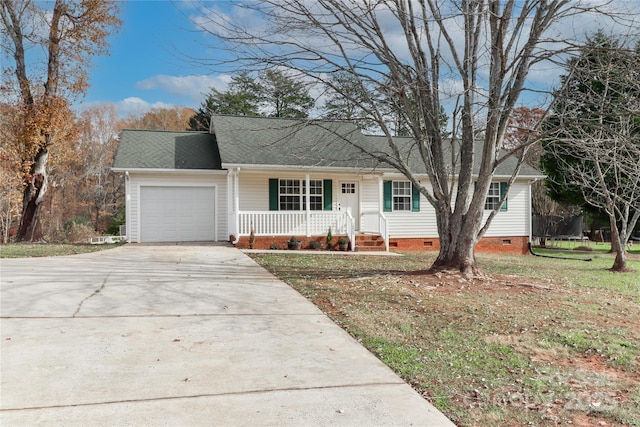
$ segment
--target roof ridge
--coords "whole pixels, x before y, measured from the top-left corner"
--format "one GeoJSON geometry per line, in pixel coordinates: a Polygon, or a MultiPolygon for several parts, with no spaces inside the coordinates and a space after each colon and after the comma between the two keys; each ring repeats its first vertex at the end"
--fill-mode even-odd
{"type": "Polygon", "coordinates": [[[342,120],[322,118],[301,118],[279,117],[254,115],[245,115],[223,114],[212,114],[211,118],[212,117],[230,118],[249,119],[259,119],[280,121],[289,120],[287,121],[310,122],[323,122],[330,123],[351,124],[356,125],[350,120],[346,119],[342,120]]]}
{"type": "Polygon", "coordinates": [[[182,133],[203,134],[209,134],[209,132],[207,131],[184,130],[167,130],[145,129],[139,129],[125,128],[120,131],[144,132],[153,132],[174,133],[182,133]]]}

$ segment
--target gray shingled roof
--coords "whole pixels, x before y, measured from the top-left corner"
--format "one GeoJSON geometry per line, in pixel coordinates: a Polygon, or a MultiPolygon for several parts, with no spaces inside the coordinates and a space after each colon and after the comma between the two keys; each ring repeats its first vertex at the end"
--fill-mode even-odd
{"type": "MultiPolygon", "coordinates": [[[[405,159],[411,171],[415,173],[422,174],[426,174],[426,169],[414,139],[405,137],[395,137],[395,143],[399,150],[401,158],[405,159]]],[[[497,166],[494,176],[503,177],[511,176],[512,172],[517,165],[517,158],[511,156],[506,158],[497,166]]],[[[389,152],[386,136],[364,136],[366,142],[372,147],[372,151],[379,150],[382,152],[389,152]]],[[[473,172],[477,175],[480,169],[481,163],[482,141],[476,141],[473,172]]],[[[536,169],[524,163],[521,167],[519,175],[530,177],[545,177],[542,173],[536,169]]],[[[444,159],[451,159],[451,145],[444,146],[444,159]]],[[[456,163],[455,174],[459,172],[459,159],[456,157],[456,163]]],[[[507,153],[501,150],[499,154],[500,158],[504,157],[507,153]]]]}
{"type": "MultiPolygon", "coordinates": [[[[272,118],[236,116],[212,116],[212,122],[223,164],[234,165],[250,164],[254,165],[311,166],[391,169],[388,164],[379,162],[356,147],[366,147],[369,152],[388,153],[389,149],[386,137],[365,135],[353,124],[345,122],[313,120],[278,119],[272,118]]],[[[419,174],[427,172],[412,138],[396,138],[396,142],[414,172],[419,174]]],[[[509,176],[517,163],[515,158],[507,158],[497,169],[496,176],[509,176]]],[[[523,165],[519,174],[526,176],[543,176],[539,171],[527,165],[523,165]]],[[[476,156],[475,172],[479,171],[480,157],[476,156]]],[[[475,151],[481,152],[481,145],[475,151]]]]}
{"type": "Polygon", "coordinates": [[[363,136],[359,128],[350,123],[334,121],[282,119],[259,117],[230,116],[213,116],[211,120],[223,164],[235,165],[239,164],[262,165],[373,168],[377,162],[347,142],[361,140],[363,136]]]}
{"type": "MultiPolygon", "coordinates": [[[[392,169],[389,165],[379,162],[357,147],[365,147],[368,151],[381,153],[390,152],[386,137],[365,135],[353,123],[334,121],[284,119],[238,116],[213,116],[211,120],[215,136],[205,132],[184,132],[137,130],[124,130],[121,135],[119,148],[114,162],[114,169],[218,169],[238,165],[298,167],[323,167],[369,169],[392,169]]],[[[397,142],[411,169],[418,174],[425,173],[425,168],[412,138],[396,138],[397,142]]],[[[509,176],[516,163],[515,159],[509,158],[499,166],[496,172],[496,176],[509,176]]],[[[520,174],[525,176],[542,177],[541,172],[524,164],[520,174]]],[[[475,172],[479,170],[479,156],[476,156],[475,172]]],[[[475,151],[480,152],[481,146],[475,151]]]]}
{"type": "Polygon", "coordinates": [[[117,169],[211,169],[221,169],[220,157],[215,142],[215,137],[206,132],[187,132],[144,130],[123,130],[121,134],[118,148],[113,167],[117,169]]]}

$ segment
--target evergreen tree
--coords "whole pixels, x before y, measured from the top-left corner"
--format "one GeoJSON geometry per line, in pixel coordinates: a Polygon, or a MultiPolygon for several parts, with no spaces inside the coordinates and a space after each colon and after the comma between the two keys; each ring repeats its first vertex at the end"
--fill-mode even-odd
{"type": "Polygon", "coordinates": [[[367,106],[371,101],[371,93],[362,85],[364,83],[351,74],[344,72],[340,72],[333,75],[332,77],[326,84],[329,94],[324,106],[324,117],[333,120],[344,120],[352,122],[361,128],[366,129],[372,126],[373,120],[369,112],[371,109],[367,106]]]}
{"type": "Polygon", "coordinates": [[[265,72],[261,77],[262,95],[262,100],[261,104],[265,112],[265,116],[284,118],[307,118],[314,105],[314,99],[310,96],[308,88],[304,83],[286,75],[284,72],[272,69],[265,72]]]}
{"type": "Polygon", "coordinates": [[[240,115],[247,116],[259,116],[259,102],[262,96],[263,90],[261,84],[252,77],[247,72],[243,72],[233,78],[227,90],[223,92],[213,88],[196,112],[196,113],[189,121],[189,126],[191,130],[203,130],[208,131],[210,123],[209,117],[213,114],[240,115]]]}

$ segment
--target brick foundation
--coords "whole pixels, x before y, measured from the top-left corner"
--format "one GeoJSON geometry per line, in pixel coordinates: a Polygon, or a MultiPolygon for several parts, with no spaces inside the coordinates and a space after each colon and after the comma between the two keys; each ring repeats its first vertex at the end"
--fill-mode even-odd
{"type": "MultiPolygon", "coordinates": [[[[476,251],[480,253],[528,254],[528,246],[529,238],[524,236],[510,237],[485,237],[476,245],[476,251]]],[[[439,251],[440,247],[439,239],[435,238],[390,238],[389,245],[390,250],[408,251],[429,250],[439,251]]]]}
{"type": "MultiPolygon", "coordinates": [[[[256,236],[253,247],[255,249],[271,249],[276,247],[280,250],[287,250],[289,241],[292,236],[256,236]]],[[[320,243],[319,249],[326,249],[326,236],[313,236],[309,237],[305,236],[294,236],[303,243],[301,249],[307,250],[312,249],[309,242],[316,241],[320,243]]],[[[236,245],[237,248],[244,249],[250,249],[249,238],[245,236],[246,237],[241,237],[236,245]]],[[[337,249],[337,243],[338,239],[347,236],[335,235],[333,239],[333,244],[332,249],[337,249]]]]}
{"type": "MultiPolygon", "coordinates": [[[[476,245],[476,252],[483,253],[528,254],[528,237],[524,236],[516,236],[514,237],[485,237],[476,245]]],[[[438,251],[440,248],[440,243],[438,238],[390,238],[389,245],[389,250],[408,251],[414,251],[431,250],[438,251]]],[[[288,242],[291,236],[255,236],[254,249],[271,249],[272,245],[282,250],[288,249],[288,242]]],[[[320,242],[320,249],[325,249],[325,236],[314,236],[310,237],[302,236],[295,237],[302,242],[302,249],[311,249],[310,242],[315,241],[320,242]]],[[[249,237],[241,237],[235,247],[242,249],[249,249],[249,237]]],[[[345,236],[335,235],[333,241],[333,249],[337,249],[337,242],[339,238],[345,236]]]]}

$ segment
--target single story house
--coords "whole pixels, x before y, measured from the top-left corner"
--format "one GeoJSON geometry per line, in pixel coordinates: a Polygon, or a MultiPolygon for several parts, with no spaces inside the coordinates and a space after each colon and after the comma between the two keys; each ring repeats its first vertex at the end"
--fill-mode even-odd
{"type": "MultiPolygon", "coordinates": [[[[349,238],[351,250],[397,250],[439,249],[439,243],[434,209],[401,173],[364,153],[358,146],[382,152],[388,147],[385,137],[365,135],[353,124],[334,121],[301,120],[237,116],[212,116],[210,132],[123,130],[112,170],[125,174],[127,242],[221,241],[230,240],[240,247],[248,247],[250,234],[255,248],[284,247],[291,236],[296,236],[307,247],[312,239],[323,243],[330,228],[333,235],[349,238]]],[[[526,253],[531,233],[531,182],[544,177],[539,171],[524,165],[504,203],[478,247],[479,251],[526,253]]],[[[514,159],[502,163],[495,175],[486,203],[487,215],[499,200],[515,164],[514,159]]],[[[413,169],[429,184],[426,174],[420,175],[419,159],[414,159],[413,169]]],[[[414,144],[410,138],[403,138],[408,156],[414,144]]]]}

